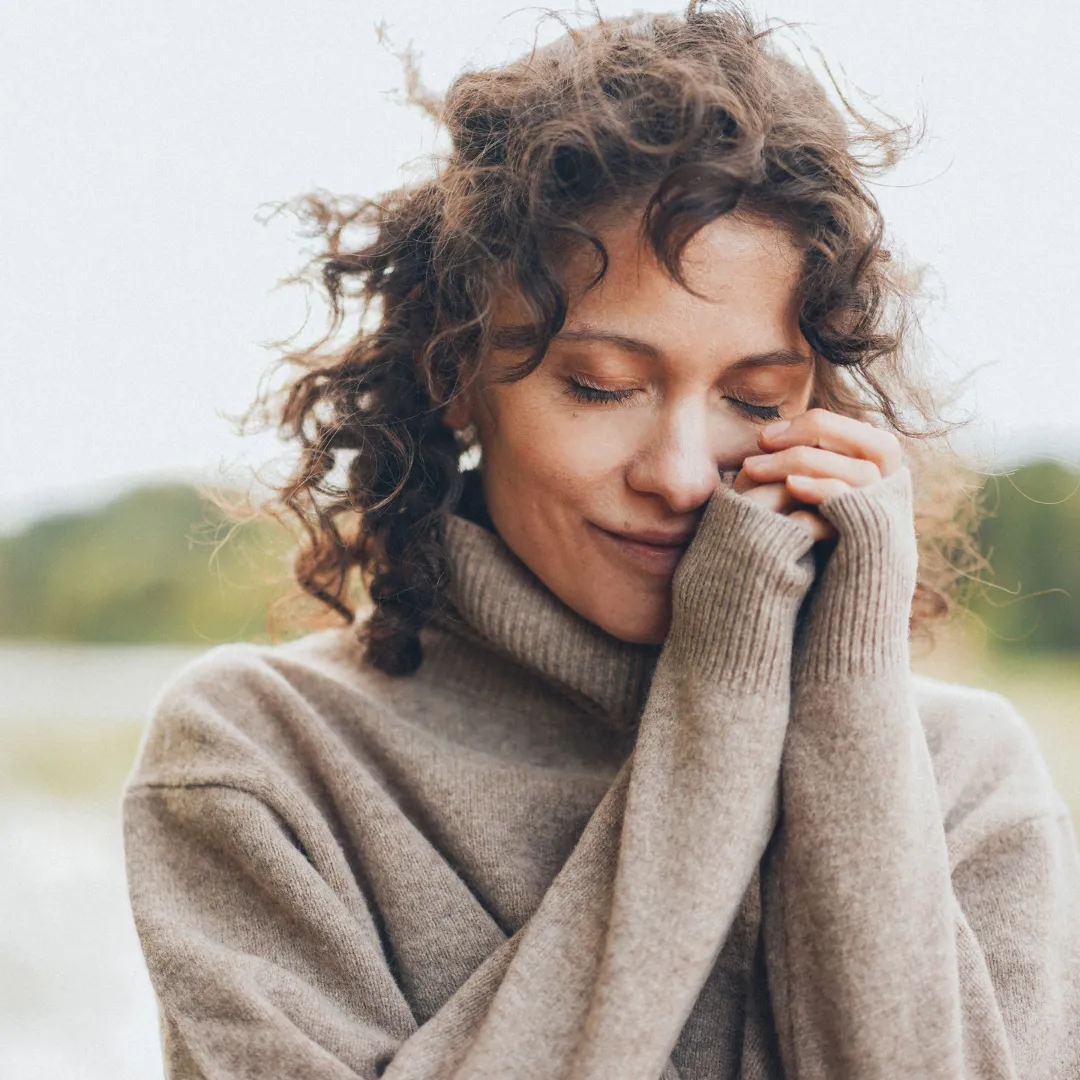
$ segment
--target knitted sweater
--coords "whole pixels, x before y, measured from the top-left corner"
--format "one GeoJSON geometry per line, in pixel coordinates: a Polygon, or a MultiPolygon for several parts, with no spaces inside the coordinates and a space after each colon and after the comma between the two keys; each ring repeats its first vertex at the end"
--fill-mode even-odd
{"type": "Polygon", "coordinates": [[[563,606],[491,532],[457,515],[446,523],[453,607],[423,634],[424,663],[413,676],[393,678],[366,667],[352,628],[319,632],[288,644],[219,646],[191,664],[160,694],[123,802],[132,908],[158,1001],[168,1077],[432,1080],[835,1080],[872,1078],[1074,1080],[1080,1076],[1080,868],[1074,831],[1028,728],[1004,698],[910,674],[906,631],[917,565],[908,470],[825,502],[840,537],[820,569],[800,526],[724,488],[713,497],[674,579],[672,628],[662,649],[623,644],[563,606]]]}

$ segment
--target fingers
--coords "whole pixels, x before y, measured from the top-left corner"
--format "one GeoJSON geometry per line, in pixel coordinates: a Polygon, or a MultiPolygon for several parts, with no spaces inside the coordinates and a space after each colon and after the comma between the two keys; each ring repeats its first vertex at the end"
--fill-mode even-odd
{"type": "Polygon", "coordinates": [[[851,489],[852,485],[840,479],[811,477],[796,474],[792,474],[787,477],[786,485],[788,489],[801,503],[814,505],[818,505],[828,498],[841,494],[851,489]]]}
{"type": "Polygon", "coordinates": [[[867,459],[845,456],[840,453],[807,445],[797,445],[770,454],[750,456],[744,460],[743,467],[750,479],[761,483],[782,482],[793,473],[805,477],[834,478],[854,487],[866,486],[881,479],[882,474],[875,463],[867,459]]]}
{"type": "MultiPolygon", "coordinates": [[[[765,508],[778,513],[787,513],[795,509],[799,504],[799,500],[795,498],[784,483],[771,483],[773,484],[758,485],[744,489],[740,493],[749,500],[765,508]]],[[[738,480],[734,490],[740,491],[738,480]]]]}
{"type": "Polygon", "coordinates": [[[794,511],[788,515],[789,519],[807,530],[812,539],[816,542],[834,538],[838,535],[835,527],[815,511],[804,509],[794,511]]]}
{"type": "MultiPolygon", "coordinates": [[[[787,515],[793,521],[805,528],[814,541],[829,539],[837,535],[834,526],[815,511],[807,507],[806,503],[810,501],[793,492],[789,484],[781,483],[772,483],[745,487],[740,492],[744,497],[771,511],[787,515]]],[[[746,485],[748,481],[736,478],[735,491],[740,491],[740,485],[746,485]]]]}
{"type": "Polygon", "coordinates": [[[745,493],[758,486],[756,482],[750,478],[749,473],[741,468],[736,475],[733,482],[732,487],[735,492],[740,494],[745,493]]]}
{"type": "Polygon", "coordinates": [[[899,441],[894,434],[863,421],[816,407],[787,421],[780,421],[766,426],[759,434],[759,443],[767,452],[776,452],[801,445],[867,461],[876,466],[881,477],[892,474],[902,464],[903,456],[899,441]]]}

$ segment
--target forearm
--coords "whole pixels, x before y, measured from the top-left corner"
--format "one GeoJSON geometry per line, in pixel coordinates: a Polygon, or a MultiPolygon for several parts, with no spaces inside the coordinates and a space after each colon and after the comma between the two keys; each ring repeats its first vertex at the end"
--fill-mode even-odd
{"type": "Polygon", "coordinates": [[[601,957],[579,1047],[568,1076],[654,1076],[679,1033],[716,959],[777,820],[779,766],[788,714],[787,692],[750,694],[736,689],[705,691],[686,677],[662,672],[653,697],[658,712],[644,722],[634,758],[601,957]],[[605,1072],[606,1061],[618,1066],[605,1072]]]}
{"type": "Polygon", "coordinates": [[[800,527],[729,492],[712,504],[676,578],[674,623],[653,677],[629,767],[621,776],[625,804],[579,870],[592,883],[558,907],[578,872],[576,850],[524,933],[520,948],[457,1077],[506,1075],[516,1045],[516,1076],[655,1078],[660,1072],[723,941],[775,823],[779,764],[790,706],[791,658],[796,614],[811,577],[810,542],[800,527]],[[534,1070],[522,1072],[523,1045],[540,1055],[534,1070]],[[559,1062],[563,1045],[575,1052],[559,1062]]]}
{"type": "Polygon", "coordinates": [[[774,990],[786,1069],[805,1078],[918,1076],[948,1078],[975,1075],[981,1080],[1011,1076],[1008,1045],[985,964],[972,943],[951,885],[949,857],[931,758],[915,702],[908,661],[907,626],[916,565],[906,470],[865,491],[852,491],[827,508],[841,533],[812,604],[797,655],[790,730],[782,767],[783,821],[768,869],[765,919],[771,966],[779,973],[774,990]],[[978,1031],[978,1045],[970,1045],[968,1029],[978,1031]],[[978,1072],[967,1071],[977,1057],[978,1072]]]}
{"type": "Polygon", "coordinates": [[[901,677],[856,683],[817,684],[798,689],[783,769],[784,817],[767,875],[766,927],[771,966],[781,972],[778,1023],[786,1062],[807,1078],[888,1077],[906,1069],[911,1076],[951,1078],[962,1076],[961,993],[956,942],[958,913],[950,882],[949,862],[932,769],[918,719],[901,677]]]}

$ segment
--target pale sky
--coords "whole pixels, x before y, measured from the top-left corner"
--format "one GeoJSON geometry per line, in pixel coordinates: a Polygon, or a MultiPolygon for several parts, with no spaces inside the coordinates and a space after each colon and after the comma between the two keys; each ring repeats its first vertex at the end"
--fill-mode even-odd
{"type": "MultiPolygon", "coordinates": [[[[371,196],[420,175],[424,155],[436,147],[431,123],[395,100],[401,66],[376,39],[374,26],[384,19],[392,41],[419,51],[425,82],[440,92],[461,69],[507,61],[529,48],[539,10],[499,0],[453,5],[409,0],[113,1],[6,4],[0,24],[0,349],[0,529],[44,508],[84,502],[151,476],[201,476],[262,462],[281,451],[274,441],[239,440],[220,413],[244,408],[271,356],[259,343],[295,331],[303,318],[302,295],[274,284],[300,264],[303,244],[285,220],[258,225],[259,207],[317,188],[371,196]]],[[[972,437],[983,456],[1041,449],[1080,460],[1080,374],[1071,319],[1080,290],[1080,152],[1073,113],[1080,96],[1080,7],[1071,1],[906,0],[855,5],[848,0],[782,0],[755,11],[800,22],[834,67],[891,111],[909,117],[923,105],[931,137],[890,186],[876,188],[895,236],[912,257],[931,266],[936,299],[925,325],[939,361],[949,375],[975,370],[964,405],[978,416],[972,437]]],[[[601,11],[614,16],[643,6],[610,0],[601,11]]]]}

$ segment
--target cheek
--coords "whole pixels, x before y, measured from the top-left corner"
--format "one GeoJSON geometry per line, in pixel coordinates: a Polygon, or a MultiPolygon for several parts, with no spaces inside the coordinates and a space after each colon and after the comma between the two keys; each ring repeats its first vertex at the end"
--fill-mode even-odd
{"type": "Polygon", "coordinates": [[[482,440],[486,466],[504,485],[514,487],[519,498],[542,493],[564,502],[569,498],[598,494],[600,484],[611,477],[621,475],[635,448],[634,424],[624,410],[576,409],[559,401],[500,410],[497,422],[482,440]]]}
{"type": "Polygon", "coordinates": [[[816,405],[822,386],[815,360],[815,367],[794,396],[797,401],[797,413],[803,413],[816,405]]]}

